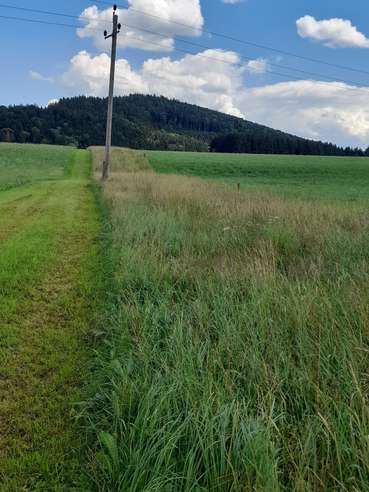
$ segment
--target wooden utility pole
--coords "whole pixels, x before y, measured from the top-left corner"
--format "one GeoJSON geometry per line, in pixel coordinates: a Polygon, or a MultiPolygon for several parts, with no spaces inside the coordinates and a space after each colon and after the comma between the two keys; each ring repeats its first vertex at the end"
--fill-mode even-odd
{"type": "Polygon", "coordinates": [[[107,180],[109,173],[110,153],[112,137],[113,102],[114,90],[115,67],[116,63],[117,37],[120,31],[121,26],[118,22],[118,16],[116,12],[118,6],[114,5],[113,10],[113,30],[112,34],[108,35],[107,31],[104,32],[105,39],[112,38],[111,62],[109,87],[108,108],[107,116],[106,135],[105,155],[102,167],[102,180],[107,180]]]}

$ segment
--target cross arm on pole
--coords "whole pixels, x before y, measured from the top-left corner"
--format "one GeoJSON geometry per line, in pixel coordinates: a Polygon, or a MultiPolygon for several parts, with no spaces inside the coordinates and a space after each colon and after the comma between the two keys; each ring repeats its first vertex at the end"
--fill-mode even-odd
{"type": "Polygon", "coordinates": [[[105,39],[112,38],[111,62],[109,87],[108,108],[107,117],[106,134],[105,155],[102,167],[102,180],[107,180],[109,173],[110,153],[112,137],[113,102],[114,90],[115,67],[116,61],[117,37],[121,28],[121,24],[118,23],[117,6],[114,4],[113,11],[113,32],[109,35],[107,31],[104,31],[104,35],[105,39]]]}

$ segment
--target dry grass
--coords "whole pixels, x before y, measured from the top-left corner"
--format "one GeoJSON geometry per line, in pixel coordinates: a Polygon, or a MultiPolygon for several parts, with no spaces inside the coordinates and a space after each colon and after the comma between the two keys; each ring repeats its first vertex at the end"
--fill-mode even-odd
{"type": "Polygon", "coordinates": [[[233,270],[252,272],[253,267],[273,275],[278,273],[278,260],[289,260],[288,273],[315,275],[322,273],[329,267],[340,266],[340,255],[336,248],[338,241],[349,241],[352,248],[365,244],[369,230],[369,216],[365,207],[346,207],[335,204],[310,203],[305,201],[289,200],[258,192],[238,193],[227,186],[207,183],[195,178],[180,177],[172,175],[158,175],[151,172],[122,173],[113,173],[112,178],[106,186],[106,194],[113,207],[119,204],[131,205],[136,202],[158,209],[170,210],[172,214],[190,221],[188,239],[177,261],[193,263],[194,257],[207,259],[204,263],[198,262],[197,265],[216,270],[227,268],[233,270]],[[213,239],[213,248],[193,254],[193,242],[201,239],[201,233],[213,239]]]}
{"type": "MultiPolygon", "coordinates": [[[[138,170],[144,170],[149,171],[151,168],[147,161],[143,152],[136,151],[129,149],[114,148],[111,149],[110,164],[110,172],[120,172],[124,169],[127,172],[135,172],[138,170]]],[[[95,173],[99,175],[102,163],[104,159],[104,147],[90,147],[93,159],[93,165],[95,173]]]]}
{"type": "Polygon", "coordinates": [[[142,157],[131,163],[125,151],[121,171],[118,162],[103,190],[110,213],[116,292],[106,323],[112,329],[108,353],[101,356],[101,373],[106,378],[95,405],[101,448],[95,479],[99,490],[165,491],[332,490],[369,491],[368,441],[369,429],[368,391],[369,309],[369,217],[364,207],[280,199],[264,193],[238,193],[225,186],[207,183],[196,179],[142,172],[142,157]]]}

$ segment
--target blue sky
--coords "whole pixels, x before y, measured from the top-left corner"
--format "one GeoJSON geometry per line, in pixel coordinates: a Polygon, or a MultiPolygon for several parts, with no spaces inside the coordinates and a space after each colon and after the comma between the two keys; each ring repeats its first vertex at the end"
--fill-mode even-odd
{"type": "MultiPolygon", "coordinates": [[[[123,94],[134,92],[159,93],[244,117],[248,119],[308,137],[334,141],[343,145],[369,145],[369,78],[369,74],[357,73],[314,63],[213,36],[203,31],[212,31],[308,57],[369,71],[369,2],[362,0],[345,1],[341,0],[247,0],[234,4],[225,3],[221,0],[130,0],[129,4],[123,1],[120,16],[128,26],[120,36],[116,93],[123,94]],[[208,50],[175,41],[176,36],[209,48],[208,50]],[[284,68],[286,67],[317,73],[312,76],[284,68]],[[141,16],[138,11],[154,12],[158,17],[141,16]],[[139,28],[163,34],[154,38],[139,28]],[[193,56],[175,50],[192,51],[193,56]],[[181,23],[192,26],[194,30],[186,29],[181,23]],[[331,77],[331,83],[324,82],[324,77],[331,77]]],[[[85,9],[84,21],[19,11],[0,7],[0,15],[15,16],[86,26],[79,34],[73,28],[18,22],[0,18],[1,65],[3,69],[0,81],[0,105],[36,103],[45,106],[51,99],[80,94],[105,95],[109,61],[109,43],[103,40],[102,32],[111,14],[106,5],[80,0],[59,1],[33,0],[29,2],[8,0],[8,5],[60,12],[80,16],[85,9]]]]}

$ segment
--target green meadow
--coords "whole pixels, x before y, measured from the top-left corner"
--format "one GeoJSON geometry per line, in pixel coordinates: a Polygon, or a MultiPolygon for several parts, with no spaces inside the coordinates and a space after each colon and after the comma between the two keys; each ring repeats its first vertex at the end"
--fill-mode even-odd
{"type": "Polygon", "coordinates": [[[72,166],[71,153],[71,149],[67,147],[47,146],[34,145],[30,144],[26,146],[1,143],[0,146],[0,192],[11,188],[15,188],[29,184],[33,184],[40,181],[48,181],[60,179],[71,171],[72,166]]]}
{"type": "Polygon", "coordinates": [[[252,156],[166,153],[113,149],[110,179],[102,185],[99,178],[103,149],[95,147],[87,151],[56,147],[0,146],[0,388],[0,490],[156,492],[333,491],[369,491],[369,400],[369,220],[366,183],[369,178],[366,159],[336,159],[278,156],[252,156]]]}
{"type": "Polygon", "coordinates": [[[192,153],[148,151],[146,155],[151,165],[157,172],[192,176],[225,182],[235,185],[239,182],[244,190],[264,191],[292,198],[335,200],[342,200],[355,202],[369,200],[369,159],[367,158],[275,155],[192,153]]]}
{"type": "MultiPolygon", "coordinates": [[[[147,167],[143,153],[115,149],[112,176],[102,190],[108,213],[113,264],[113,302],[106,313],[110,347],[100,359],[101,388],[92,419],[101,445],[100,466],[92,474],[97,490],[138,491],[266,491],[369,490],[369,414],[368,401],[369,307],[369,218],[366,202],[349,203],[337,201],[344,187],[341,160],[327,162],[321,172],[327,183],[330,165],[338,183],[333,200],[308,200],[306,189],[297,200],[292,189],[287,199],[276,185],[274,194],[256,184],[239,193],[227,184],[226,156],[161,153],[145,153],[158,173],[147,167]],[[188,161],[208,179],[218,173],[217,182],[174,174],[190,174],[183,163],[188,161]]],[[[366,175],[366,160],[351,161],[351,186],[360,190],[366,175]]],[[[308,160],[303,158],[302,175],[289,164],[290,174],[304,189],[304,176],[309,173],[308,160]]],[[[272,167],[272,158],[268,158],[269,186],[283,173],[272,167]]],[[[241,156],[232,157],[239,167],[234,171],[236,183],[244,167],[241,156]]],[[[100,166],[102,150],[93,149],[96,172],[100,166]]],[[[255,158],[255,167],[266,170],[262,155],[255,158]]],[[[313,159],[312,173],[318,176],[318,163],[313,159]]]]}

